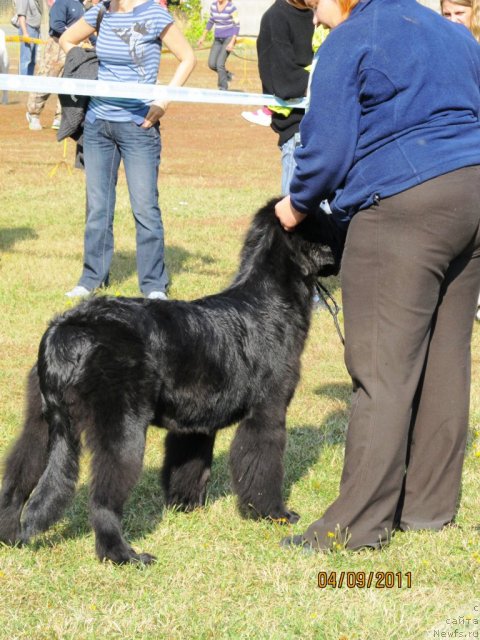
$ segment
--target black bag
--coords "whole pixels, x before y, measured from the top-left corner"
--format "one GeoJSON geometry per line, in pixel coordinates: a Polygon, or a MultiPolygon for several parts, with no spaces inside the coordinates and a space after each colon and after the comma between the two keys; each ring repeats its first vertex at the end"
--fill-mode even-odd
{"type": "MultiPolygon", "coordinates": [[[[77,141],[75,167],[84,169],[83,154],[83,127],[90,96],[82,96],[59,94],[59,99],[62,109],[62,114],[60,126],[57,132],[57,142],[69,137],[77,141]]],[[[71,48],[66,57],[62,78],[98,79],[98,59],[94,48],[84,48],[76,46],[71,48]]],[[[110,3],[101,4],[96,23],[96,32],[98,36],[101,23],[110,3]]]]}

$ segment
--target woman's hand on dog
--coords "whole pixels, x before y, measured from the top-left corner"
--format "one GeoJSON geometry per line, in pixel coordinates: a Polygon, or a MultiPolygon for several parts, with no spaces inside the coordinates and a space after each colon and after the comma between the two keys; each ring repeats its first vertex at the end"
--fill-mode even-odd
{"type": "Polygon", "coordinates": [[[299,223],[303,221],[306,215],[298,211],[291,205],[290,196],[286,196],[275,205],[275,214],[284,229],[289,232],[293,230],[299,223]]]}

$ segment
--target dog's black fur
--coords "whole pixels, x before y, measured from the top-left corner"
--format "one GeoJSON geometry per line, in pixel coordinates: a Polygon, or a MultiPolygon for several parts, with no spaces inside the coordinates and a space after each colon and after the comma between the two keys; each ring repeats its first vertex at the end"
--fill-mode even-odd
{"type": "Polygon", "coordinates": [[[149,424],[167,428],[165,461],[162,472],[167,504],[190,509],[203,504],[217,430],[240,421],[231,449],[230,459],[233,484],[243,513],[295,522],[299,516],[287,510],[282,499],[283,455],[286,440],[285,415],[299,378],[300,358],[309,326],[315,278],[338,273],[343,237],[329,217],[321,214],[315,221],[310,215],[292,234],[284,232],[274,215],[274,200],[257,213],[247,234],[238,273],[230,286],[220,293],[190,302],[101,297],[87,300],[53,320],[41,340],[37,365],[29,375],[25,426],[7,459],[0,500],[0,540],[10,543],[25,542],[57,521],[73,496],[78,475],[82,432],[92,453],[90,512],[98,557],[118,563],[152,561],[153,555],[136,553],[123,538],[121,524],[122,508],[142,469],[146,431],[149,424]]]}

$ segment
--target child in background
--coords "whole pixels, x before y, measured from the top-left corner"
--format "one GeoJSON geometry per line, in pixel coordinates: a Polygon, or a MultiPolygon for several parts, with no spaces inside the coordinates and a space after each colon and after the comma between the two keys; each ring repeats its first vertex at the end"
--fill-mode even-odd
{"type": "Polygon", "coordinates": [[[209,31],[214,27],[214,41],[210,53],[208,61],[208,65],[210,69],[217,72],[218,80],[218,88],[221,90],[228,90],[229,83],[233,79],[233,75],[225,67],[228,56],[233,51],[240,28],[237,9],[231,0],[215,0],[210,7],[210,16],[204,32],[198,42],[198,47],[202,46],[209,31]]]}

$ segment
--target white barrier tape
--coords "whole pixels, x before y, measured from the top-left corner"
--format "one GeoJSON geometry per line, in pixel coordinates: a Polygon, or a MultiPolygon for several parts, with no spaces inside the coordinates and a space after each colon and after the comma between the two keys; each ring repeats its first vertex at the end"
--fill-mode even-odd
{"type": "Polygon", "coordinates": [[[171,87],[164,85],[153,85],[128,82],[109,82],[105,81],[18,75],[8,74],[0,74],[0,90],[20,92],[47,93],[58,94],[137,99],[151,101],[161,100],[181,102],[224,104],[253,106],[264,105],[301,108],[305,108],[306,99],[284,101],[271,95],[184,87],[171,87]]]}

